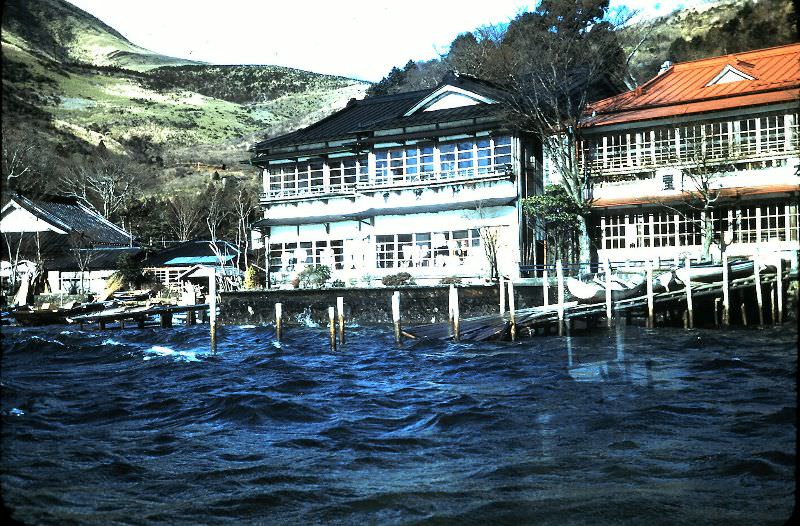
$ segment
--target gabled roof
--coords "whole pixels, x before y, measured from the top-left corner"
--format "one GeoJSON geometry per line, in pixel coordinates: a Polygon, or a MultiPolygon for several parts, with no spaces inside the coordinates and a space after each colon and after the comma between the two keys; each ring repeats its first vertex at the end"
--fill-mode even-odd
{"type": "Polygon", "coordinates": [[[360,100],[352,99],[345,108],[303,129],[259,142],[252,149],[257,154],[277,147],[324,142],[324,141],[363,138],[370,135],[373,131],[421,123],[444,122],[451,120],[455,117],[464,118],[499,113],[494,102],[501,101],[508,97],[507,93],[499,87],[489,82],[465,75],[451,74],[445,76],[440,84],[431,89],[381,96],[370,97],[360,100]],[[426,111],[427,103],[436,101],[438,95],[446,94],[448,85],[452,88],[449,92],[464,94],[475,100],[477,104],[426,111]]]}
{"type": "Polygon", "coordinates": [[[71,197],[47,195],[34,200],[14,193],[10,200],[3,208],[4,213],[14,207],[22,208],[39,219],[68,234],[75,232],[82,234],[85,244],[96,246],[128,246],[131,241],[131,234],[106,219],[83,200],[71,197]]]}
{"type": "Polygon", "coordinates": [[[594,114],[587,119],[587,124],[592,126],[644,120],[749,106],[800,100],[800,44],[787,45],[676,64],[636,89],[592,104],[587,112],[594,114]]]}
{"type": "MultiPolygon", "coordinates": [[[[188,266],[196,264],[217,264],[219,260],[211,246],[212,242],[208,240],[194,240],[185,242],[175,246],[158,251],[150,255],[143,261],[142,266],[146,268],[169,266],[188,266]]],[[[234,245],[224,241],[216,241],[216,246],[226,263],[240,252],[234,245]]]]}
{"type": "MultiPolygon", "coordinates": [[[[143,250],[138,247],[109,247],[107,248],[81,250],[82,253],[92,253],[88,257],[84,255],[84,261],[88,261],[85,267],[86,270],[108,270],[117,269],[119,258],[124,255],[137,257],[143,250]]],[[[54,259],[46,264],[47,270],[76,271],[80,270],[76,256],[72,253],[66,253],[54,259]]]]}

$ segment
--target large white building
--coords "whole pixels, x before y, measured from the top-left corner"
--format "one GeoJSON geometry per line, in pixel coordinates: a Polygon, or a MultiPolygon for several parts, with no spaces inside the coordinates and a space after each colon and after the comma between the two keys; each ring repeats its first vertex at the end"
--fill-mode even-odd
{"type": "Polygon", "coordinates": [[[263,169],[263,218],[254,225],[263,235],[272,285],[284,284],[309,265],[328,265],[333,278],[362,286],[388,275],[407,271],[419,283],[435,283],[446,277],[457,277],[466,282],[480,282],[492,276],[495,258],[500,274],[519,276],[519,263],[532,263],[538,247],[523,219],[519,199],[541,191],[541,148],[538,140],[513,133],[503,121],[503,90],[475,78],[450,74],[434,89],[350,101],[346,108],[302,130],[256,143],[250,163],[263,169]]]}
{"type": "Polygon", "coordinates": [[[796,44],[665,66],[659,75],[635,90],[593,104],[587,117],[581,161],[587,163],[593,180],[595,240],[598,258],[619,262],[682,257],[700,258],[702,251],[701,219],[706,212],[712,215],[714,232],[711,256],[718,259],[723,245],[729,255],[748,255],[758,252],[784,252],[797,266],[798,234],[798,196],[800,192],[800,160],[798,152],[798,110],[800,106],[800,44],[796,44]],[[701,211],[703,187],[715,202],[707,212],[701,211]],[[706,177],[697,177],[699,168],[705,168],[706,177]]]}

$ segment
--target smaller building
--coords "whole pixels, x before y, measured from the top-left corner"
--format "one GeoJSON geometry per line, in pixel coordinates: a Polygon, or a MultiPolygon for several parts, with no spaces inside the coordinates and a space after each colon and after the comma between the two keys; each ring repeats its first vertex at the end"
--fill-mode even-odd
{"type": "Polygon", "coordinates": [[[233,245],[224,241],[192,240],[155,252],[147,257],[142,264],[145,271],[154,273],[157,282],[168,288],[177,289],[181,287],[181,276],[198,266],[217,268],[217,275],[234,276],[241,276],[238,266],[240,251],[233,245]]]}
{"type": "Polygon", "coordinates": [[[99,214],[88,202],[74,197],[46,196],[33,200],[14,193],[0,213],[0,242],[2,246],[3,284],[7,292],[22,275],[33,276],[40,288],[56,293],[101,293],[105,288],[107,278],[116,271],[119,258],[123,255],[137,256],[142,250],[134,242],[132,235],[99,214]]]}

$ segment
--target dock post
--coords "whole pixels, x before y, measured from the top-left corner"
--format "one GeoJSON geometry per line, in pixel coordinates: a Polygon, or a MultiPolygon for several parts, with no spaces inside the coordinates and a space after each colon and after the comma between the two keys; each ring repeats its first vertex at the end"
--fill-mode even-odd
{"type": "Polygon", "coordinates": [[[195,324],[195,319],[196,315],[194,310],[188,310],[186,313],[186,319],[185,323],[187,326],[191,326],[195,324]]]}
{"type": "Polygon", "coordinates": [[[611,328],[612,324],[612,314],[611,281],[611,272],[610,261],[606,258],[603,263],[605,278],[605,299],[606,309],[607,327],[611,328]]]}
{"type": "Polygon", "coordinates": [[[337,297],[337,309],[338,319],[339,329],[338,327],[339,335],[339,342],[342,346],[345,342],[345,334],[344,311],[344,306],[343,297],[337,297]]]}
{"type": "Polygon", "coordinates": [[[500,309],[499,312],[501,317],[504,315],[506,307],[505,291],[505,287],[506,287],[504,278],[501,276],[499,279],[499,304],[500,309]]]}
{"type": "Polygon", "coordinates": [[[719,307],[721,300],[721,298],[715,298],[714,301],[714,323],[716,327],[720,327],[719,311],[719,307]]]}
{"type": "Polygon", "coordinates": [[[449,328],[452,335],[454,327],[454,284],[450,284],[448,291],[448,320],[449,328]]]}
{"type": "Polygon", "coordinates": [[[549,279],[548,272],[545,265],[543,273],[543,306],[549,306],[549,279]]]}
{"type": "Polygon", "coordinates": [[[728,257],[726,251],[722,255],[723,287],[722,291],[723,295],[722,299],[723,303],[722,320],[722,325],[728,327],[730,322],[730,285],[729,272],[728,257]]]}
{"type": "Polygon", "coordinates": [[[510,336],[512,341],[516,341],[516,331],[515,308],[515,297],[513,283],[510,278],[507,283],[508,283],[508,300],[510,319],[510,336]]]}
{"type": "Polygon", "coordinates": [[[336,338],[335,315],[335,310],[332,306],[328,308],[329,326],[329,333],[330,347],[332,351],[336,351],[336,338]]]}
{"type": "Polygon", "coordinates": [[[648,310],[648,316],[647,325],[650,329],[654,327],[654,308],[653,285],[653,264],[652,260],[648,260],[646,270],[646,287],[648,310]]]}
{"type": "Polygon", "coordinates": [[[685,284],[686,290],[687,312],[688,321],[687,325],[689,329],[694,327],[693,312],[693,306],[691,286],[691,280],[690,276],[691,268],[690,257],[687,257],[685,262],[686,274],[687,275],[685,284]]]}
{"type": "Polygon", "coordinates": [[[779,253],[777,255],[775,264],[776,266],[776,289],[777,311],[777,324],[782,324],[783,308],[783,290],[782,267],[782,258],[779,253]]]}
{"type": "Polygon", "coordinates": [[[458,292],[457,288],[454,285],[452,289],[452,314],[453,322],[452,326],[453,334],[454,341],[459,341],[460,337],[460,314],[458,292]]]}
{"type": "Polygon", "coordinates": [[[402,332],[401,331],[400,306],[400,296],[399,291],[395,291],[392,296],[392,316],[395,336],[395,340],[398,345],[402,343],[401,336],[402,332]]]}
{"type": "Polygon", "coordinates": [[[746,304],[745,306],[744,300],[740,305],[740,310],[742,322],[742,325],[746,327],[748,324],[746,309],[746,304]]]}
{"type": "Polygon", "coordinates": [[[99,319],[98,322],[98,328],[101,330],[105,330],[106,328],[106,324],[105,320],[101,319],[99,319]]]}
{"type": "Polygon", "coordinates": [[[563,335],[564,325],[564,279],[561,259],[556,262],[558,302],[557,310],[558,316],[558,326],[559,336],[563,335]]]}
{"type": "Polygon", "coordinates": [[[753,257],[754,265],[754,281],[758,312],[759,326],[763,326],[764,322],[763,309],[763,295],[761,278],[759,266],[761,259],[756,256],[753,257]]]}
{"type": "Polygon", "coordinates": [[[775,296],[776,290],[774,282],[770,287],[770,308],[771,320],[773,325],[777,324],[777,308],[775,296]]]}
{"type": "Polygon", "coordinates": [[[215,271],[209,278],[209,315],[210,337],[211,354],[216,354],[217,341],[216,320],[216,290],[217,288],[215,271]]]}
{"type": "Polygon", "coordinates": [[[282,335],[282,303],[275,303],[275,331],[276,341],[280,342],[282,335]]]}
{"type": "Polygon", "coordinates": [[[119,322],[119,326],[120,330],[123,330],[125,327],[125,321],[124,319],[120,319],[119,322]]]}

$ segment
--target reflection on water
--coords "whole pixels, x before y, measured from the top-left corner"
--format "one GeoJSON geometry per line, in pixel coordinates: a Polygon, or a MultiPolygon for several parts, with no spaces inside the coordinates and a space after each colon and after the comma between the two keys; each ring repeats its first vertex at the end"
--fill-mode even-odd
{"type": "Polygon", "coordinates": [[[279,345],[268,327],[224,327],[216,356],[208,353],[208,335],[202,327],[94,332],[88,331],[2,328],[2,497],[18,519],[32,524],[310,524],[449,524],[619,524],[760,524],[783,523],[793,509],[796,416],[796,332],[792,328],[715,331],[617,327],[592,333],[540,337],[515,343],[409,342],[397,349],[388,330],[352,328],[345,346],[331,353],[324,328],[293,328],[279,345]]]}

